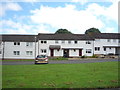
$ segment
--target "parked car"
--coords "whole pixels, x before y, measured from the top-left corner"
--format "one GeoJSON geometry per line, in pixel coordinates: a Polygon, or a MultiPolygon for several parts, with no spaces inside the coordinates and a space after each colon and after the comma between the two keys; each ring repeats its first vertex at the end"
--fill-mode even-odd
{"type": "Polygon", "coordinates": [[[47,55],[38,55],[35,60],[35,64],[48,64],[48,59],[47,55]]]}

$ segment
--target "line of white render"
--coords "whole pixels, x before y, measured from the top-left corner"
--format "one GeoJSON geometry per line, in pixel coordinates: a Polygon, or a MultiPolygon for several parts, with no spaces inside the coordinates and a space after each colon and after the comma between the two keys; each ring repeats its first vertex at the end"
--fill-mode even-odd
{"type": "Polygon", "coordinates": [[[84,55],[87,56],[91,56],[95,54],[99,55],[102,54],[111,54],[109,53],[120,55],[120,34],[116,33],[101,33],[103,34],[93,35],[75,34],[67,35],[69,34],[47,34],[29,35],[1,35],[2,37],[2,39],[0,43],[0,55],[1,59],[33,59],[38,55],[44,54],[51,57],[57,57],[61,56],[66,57],[80,57],[84,55]]]}

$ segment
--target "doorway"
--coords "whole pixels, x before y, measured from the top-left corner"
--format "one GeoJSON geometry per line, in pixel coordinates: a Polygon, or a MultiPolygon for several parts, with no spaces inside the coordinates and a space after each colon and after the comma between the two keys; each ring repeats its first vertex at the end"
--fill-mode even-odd
{"type": "Polygon", "coordinates": [[[79,49],[79,56],[82,56],[82,49],[79,49]]]}
{"type": "Polygon", "coordinates": [[[64,57],[68,58],[69,56],[69,49],[64,49],[63,52],[63,57],[64,57]]]}
{"type": "Polygon", "coordinates": [[[54,49],[50,49],[51,58],[52,57],[54,56],[54,49]]]}

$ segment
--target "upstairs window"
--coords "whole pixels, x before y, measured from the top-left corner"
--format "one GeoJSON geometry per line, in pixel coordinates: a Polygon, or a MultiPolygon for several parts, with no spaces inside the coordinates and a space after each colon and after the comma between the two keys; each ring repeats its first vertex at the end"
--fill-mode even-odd
{"type": "Polygon", "coordinates": [[[89,41],[87,41],[86,44],[91,44],[91,42],[89,41]]]}
{"type": "Polygon", "coordinates": [[[73,42],[76,44],[79,42],[75,41],[73,42]]]}
{"type": "Polygon", "coordinates": [[[100,42],[100,39],[95,39],[95,41],[100,42]]]}
{"type": "Polygon", "coordinates": [[[107,39],[107,42],[111,42],[111,39],[107,39]]]}
{"type": "Polygon", "coordinates": [[[13,51],[14,55],[20,55],[20,51],[13,51]]]}
{"type": "Polygon", "coordinates": [[[55,40],[55,43],[59,43],[59,41],[57,40],[55,40]]]}
{"type": "Polygon", "coordinates": [[[113,42],[116,42],[116,39],[113,39],[113,42]]]}
{"type": "Polygon", "coordinates": [[[71,41],[69,39],[68,43],[71,44],[71,41]]]}
{"type": "Polygon", "coordinates": [[[118,43],[120,43],[120,39],[119,38],[118,43]]]}
{"type": "Polygon", "coordinates": [[[62,40],[62,43],[65,43],[65,40],[62,40]]]}
{"type": "Polygon", "coordinates": [[[33,46],[33,42],[26,42],[26,46],[33,46]]]}
{"type": "Polygon", "coordinates": [[[100,47],[95,47],[95,51],[100,51],[100,47]]]}
{"type": "Polygon", "coordinates": [[[14,45],[20,45],[20,42],[14,42],[14,45]]]}
{"type": "Polygon", "coordinates": [[[48,42],[46,41],[41,41],[42,45],[44,43],[45,44],[48,42]]]}

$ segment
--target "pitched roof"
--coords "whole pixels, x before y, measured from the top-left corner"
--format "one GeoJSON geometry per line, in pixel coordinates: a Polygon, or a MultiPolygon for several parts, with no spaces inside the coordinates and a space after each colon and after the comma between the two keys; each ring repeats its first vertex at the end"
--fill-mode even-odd
{"type": "Polygon", "coordinates": [[[10,34],[5,34],[1,35],[2,37],[2,41],[9,41],[7,42],[11,41],[15,41],[26,42],[34,42],[35,40],[35,36],[37,35],[24,35],[10,34]]]}
{"type": "Polygon", "coordinates": [[[37,35],[20,35],[18,34],[19,35],[15,34],[6,34],[0,35],[0,38],[2,35],[2,41],[13,41],[28,42],[34,42],[35,40],[35,36],[36,36],[36,41],[39,40],[87,40],[102,39],[120,39],[120,33],[104,33],[90,34],[55,34],[51,33],[53,34],[49,33],[51,34],[40,33],[37,35]]]}
{"type": "Polygon", "coordinates": [[[99,33],[95,34],[92,34],[92,36],[96,39],[120,39],[120,33],[99,33]]]}
{"type": "Polygon", "coordinates": [[[38,35],[38,39],[41,40],[93,40],[93,37],[83,34],[69,34],[71,33],[67,34],[47,34],[39,33],[38,35]]]}

